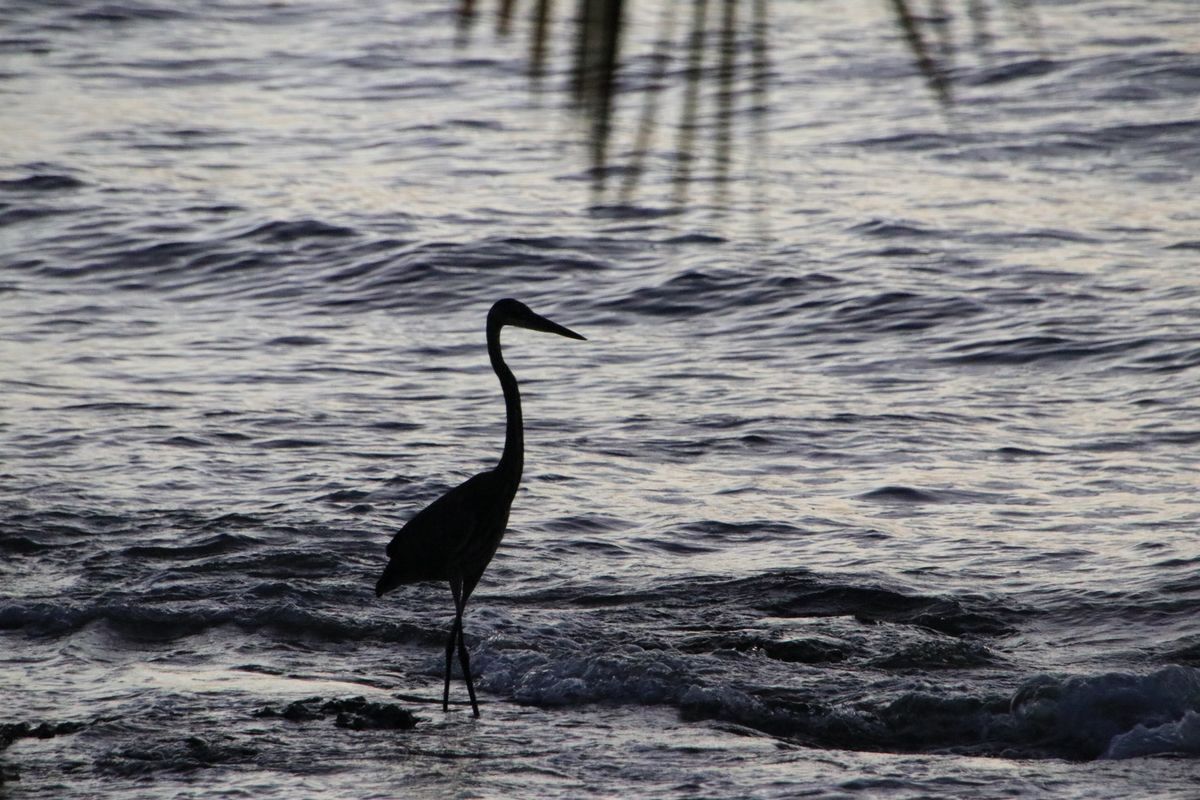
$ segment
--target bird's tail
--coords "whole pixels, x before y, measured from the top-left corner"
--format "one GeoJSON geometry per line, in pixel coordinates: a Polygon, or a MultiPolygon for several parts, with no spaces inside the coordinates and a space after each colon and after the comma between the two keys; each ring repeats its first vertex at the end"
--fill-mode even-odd
{"type": "Polygon", "coordinates": [[[388,563],[383,573],[377,582],[375,591],[378,598],[386,593],[396,588],[403,583],[401,571],[396,561],[393,560],[388,563]]]}

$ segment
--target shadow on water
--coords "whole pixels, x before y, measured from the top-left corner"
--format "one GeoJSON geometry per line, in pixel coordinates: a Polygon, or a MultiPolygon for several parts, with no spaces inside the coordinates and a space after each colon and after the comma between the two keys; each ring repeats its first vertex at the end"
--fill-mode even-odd
{"type": "Polygon", "coordinates": [[[945,0],[930,0],[923,4],[900,0],[885,0],[891,9],[916,69],[922,76],[930,92],[945,111],[954,105],[951,77],[955,68],[960,47],[955,36],[960,17],[965,15],[968,31],[965,35],[969,47],[985,65],[993,59],[992,46],[996,39],[992,22],[998,9],[1010,18],[1037,50],[1042,50],[1040,23],[1032,0],[965,0],[958,4],[960,13],[956,13],[945,0]]]}
{"type": "MultiPolygon", "coordinates": [[[[701,204],[719,212],[730,205],[730,185],[742,178],[751,189],[752,206],[758,206],[762,173],[767,167],[770,93],[773,77],[771,44],[772,0],[491,0],[457,0],[458,46],[469,47],[473,28],[484,13],[494,20],[494,35],[502,40],[514,37],[514,28],[527,37],[527,73],[532,91],[546,92],[548,78],[563,77],[553,90],[567,90],[571,107],[586,126],[593,199],[596,209],[620,215],[651,182],[670,212],[701,204]],[[694,185],[710,186],[709,197],[698,199],[694,185]],[[571,45],[565,54],[560,43],[571,45]]],[[[1040,51],[1040,26],[1032,0],[879,0],[883,11],[895,21],[897,45],[905,48],[916,72],[948,120],[955,101],[953,80],[960,53],[967,49],[986,67],[992,60],[997,28],[1015,29],[1040,51]]],[[[912,73],[892,75],[890,80],[908,85],[912,73]]]]}

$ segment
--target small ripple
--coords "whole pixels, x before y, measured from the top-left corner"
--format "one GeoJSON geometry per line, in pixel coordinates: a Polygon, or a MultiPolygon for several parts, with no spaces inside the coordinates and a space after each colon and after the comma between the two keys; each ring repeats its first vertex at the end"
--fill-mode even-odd
{"type": "Polygon", "coordinates": [[[288,243],[307,238],[340,238],[356,236],[356,231],[351,228],[327,223],[317,220],[300,220],[296,221],[276,221],[259,226],[237,237],[272,243],[288,243]]]}
{"type": "Polygon", "coordinates": [[[0,191],[41,192],[54,192],[81,188],[87,185],[83,181],[67,175],[57,174],[35,174],[24,178],[11,180],[0,180],[0,191]]]}
{"type": "Polygon", "coordinates": [[[934,493],[920,490],[912,487],[902,486],[883,486],[858,495],[858,499],[877,502],[916,503],[935,503],[940,502],[940,498],[934,493]]]}
{"type": "Polygon", "coordinates": [[[273,450],[304,449],[325,447],[329,445],[328,441],[316,439],[308,439],[292,437],[285,437],[255,442],[253,446],[263,449],[273,450]]]}
{"type": "Polygon", "coordinates": [[[1061,68],[1061,63],[1045,58],[1033,58],[1001,64],[981,70],[974,74],[965,77],[964,82],[971,84],[984,86],[1005,83],[1032,77],[1039,77],[1053,72],[1061,68]]]}
{"type": "Polygon", "coordinates": [[[329,340],[325,338],[316,336],[296,335],[290,335],[275,338],[266,342],[264,346],[271,347],[303,347],[320,346],[328,344],[329,340]]]}
{"type": "Polygon", "coordinates": [[[237,552],[260,543],[258,539],[242,534],[219,533],[186,545],[138,545],[124,549],[125,556],[139,560],[145,558],[171,560],[204,558],[237,552]]]}
{"type": "Polygon", "coordinates": [[[1087,341],[1064,336],[1048,335],[1030,335],[1021,337],[988,339],[955,344],[948,347],[947,352],[953,354],[941,357],[937,360],[948,363],[983,365],[992,364],[1020,365],[1044,361],[1065,361],[1123,354],[1157,345],[1160,341],[1154,337],[1131,339],[1107,339],[1087,341]]]}
{"type": "Polygon", "coordinates": [[[925,237],[934,235],[936,232],[910,223],[874,219],[867,222],[858,224],[849,228],[849,232],[873,237],[888,238],[902,238],[925,237]]]}

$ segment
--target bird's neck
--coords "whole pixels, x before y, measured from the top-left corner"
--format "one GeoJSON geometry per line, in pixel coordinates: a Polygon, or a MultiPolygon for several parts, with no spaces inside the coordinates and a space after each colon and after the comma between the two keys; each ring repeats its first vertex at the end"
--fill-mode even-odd
{"type": "Polygon", "coordinates": [[[507,418],[505,444],[502,456],[496,471],[502,473],[512,481],[514,491],[520,479],[523,468],[523,422],[520,397],[517,380],[502,358],[500,339],[500,326],[489,322],[487,333],[488,350],[491,363],[501,383],[505,400],[507,418]]]}

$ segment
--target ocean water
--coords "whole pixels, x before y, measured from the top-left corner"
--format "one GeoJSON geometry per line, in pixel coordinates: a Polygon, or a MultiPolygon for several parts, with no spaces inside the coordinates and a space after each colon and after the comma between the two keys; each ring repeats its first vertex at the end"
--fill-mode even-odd
{"type": "Polygon", "coordinates": [[[428,1],[12,2],[0,10],[0,771],[3,797],[447,797],[1192,798],[1200,796],[1200,228],[1200,14],[1191,1],[627,3],[615,38],[602,5],[428,1]],[[526,403],[526,470],[505,541],[468,607],[466,626],[483,716],[472,719],[461,680],[441,711],[442,644],[454,609],[446,586],[427,584],[374,598],[386,542],[418,508],[500,456],[505,409],[482,339],[487,308],[509,295],[588,337],[587,343],[508,329],[503,344],[526,403]]]}

